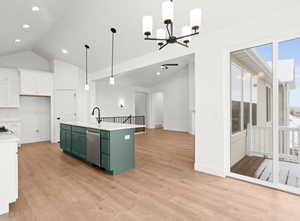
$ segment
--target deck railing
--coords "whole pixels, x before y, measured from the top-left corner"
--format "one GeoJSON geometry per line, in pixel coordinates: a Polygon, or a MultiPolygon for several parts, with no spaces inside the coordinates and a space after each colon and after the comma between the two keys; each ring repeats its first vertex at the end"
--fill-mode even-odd
{"type": "MultiPolygon", "coordinates": [[[[247,129],[247,155],[255,155],[262,156],[268,158],[273,158],[272,132],[272,127],[270,126],[260,127],[262,126],[249,126],[247,129]]],[[[291,162],[295,162],[300,163],[299,148],[300,150],[300,128],[290,127],[284,126],[280,126],[279,129],[278,139],[279,149],[279,156],[280,160],[291,162]]]]}

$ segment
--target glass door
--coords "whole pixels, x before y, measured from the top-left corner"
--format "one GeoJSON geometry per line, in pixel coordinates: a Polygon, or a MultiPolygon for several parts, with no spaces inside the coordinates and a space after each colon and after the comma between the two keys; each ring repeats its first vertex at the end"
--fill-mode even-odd
{"type": "Polygon", "coordinates": [[[293,188],[300,188],[300,157],[299,153],[300,145],[300,74],[299,70],[300,64],[300,38],[296,39],[284,41],[278,43],[277,75],[278,81],[278,132],[278,181],[279,183],[293,188]]]}
{"type": "Polygon", "coordinates": [[[230,169],[231,173],[237,174],[264,182],[273,183],[273,132],[272,113],[273,105],[272,101],[273,97],[273,44],[267,44],[251,48],[247,48],[240,50],[231,52],[230,56],[231,70],[231,136],[230,159],[230,169]]]}

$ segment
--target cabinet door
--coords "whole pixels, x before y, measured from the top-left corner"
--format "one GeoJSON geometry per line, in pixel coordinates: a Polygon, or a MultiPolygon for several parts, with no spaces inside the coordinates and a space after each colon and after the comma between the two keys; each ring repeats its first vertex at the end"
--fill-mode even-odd
{"type": "Polygon", "coordinates": [[[61,129],[61,132],[60,145],[63,150],[70,152],[71,150],[71,131],[66,129],[61,129]]]}
{"type": "Polygon", "coordinates": [[[37,91],[38,95],[47,96],[51,96],[52,94],[53,83],[53,78],[51,74],[46,73],[42,73],[37,76],[37,91]]]}
{"type": "Polygon", "coordinates": [[[21,94],[26,95],[35,95],[37,94],[36,87],[37,84],[36,75],[35,73],[31,73],[28,71],[24,72],[21,72],[21,94]]]}
{"type": "Polygon", "coordinates": [[[0,78],[0,107],[8,107],[9,103],[9,83],[8,79],[3,79],[1,80],[0,78]]]}
{"type": "Polygon", "coordinates": [[[72,132],[72,153],[77,156],[83,159],[86,159],[86,134],[76,132],[72,132]]]}

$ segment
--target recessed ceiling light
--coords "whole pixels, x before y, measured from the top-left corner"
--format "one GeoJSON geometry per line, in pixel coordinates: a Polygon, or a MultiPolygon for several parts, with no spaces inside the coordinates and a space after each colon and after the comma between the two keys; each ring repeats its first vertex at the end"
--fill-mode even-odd
{"type": "Polygon", "coordinates": [[[31,27],[30,26],[29,24],[23,24],[22,27],[23,29],[27,29],[31,27]]]}
{"type": "Polygon", "coordinates": [[[16,44],[17,43],[20,43],[21,41],[21,39],[15,39],[16,44]]]}
{"type": "Polygon", "coordinates": [[[37,12],[41,10],[40,9],[38,6],[33,6],[32,9],[33,12],[37,12]]]}
{"type": "Polygon", "coordinates": [[[69,53],[68,50],[64,49],[61,50],[63,54],[68,54],[69,53]]]}
{"type": "Polygon", "coordinates": [[[156,75],[158,76],[162,73],[159,72],[157,72],[156,75]]]}

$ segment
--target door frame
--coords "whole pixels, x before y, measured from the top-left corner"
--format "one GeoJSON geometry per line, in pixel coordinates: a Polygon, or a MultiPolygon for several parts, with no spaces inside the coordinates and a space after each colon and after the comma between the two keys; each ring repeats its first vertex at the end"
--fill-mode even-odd
{"type": "Polygon", "coordinates": [[[231,172],[230,167],[231,135],[231,101],[231,68],[230,53],[234,51],[266,44],[273,43],[273,58],[273,85],[272,108],[273,112],[272,117],[273,127],[272,131],[275,135],[279,133],[278,98],[278,74],[277,70],[278,50],[278,46],[280,42],[300,38],[300,32],[290,33],[285,35],[275,36],[271,38],[262,39],[233,46],[225,49],[223,53],[224,58],[223,63],[223,68],[224,72],[222,76],[223,78],[223,106],[225,111],[224,116],[224,134],[223,134],[225,142],[225,156],[224,160],[225,162],[225,176],[234,178],[253,183],[265,186],[300,195],[300,188],[293,187],[283,184],[279,184],[279,154],[278,141],[277,136],[272,136],[273,146],[273,181],[272,183],[265,181],[231,172]]]}

